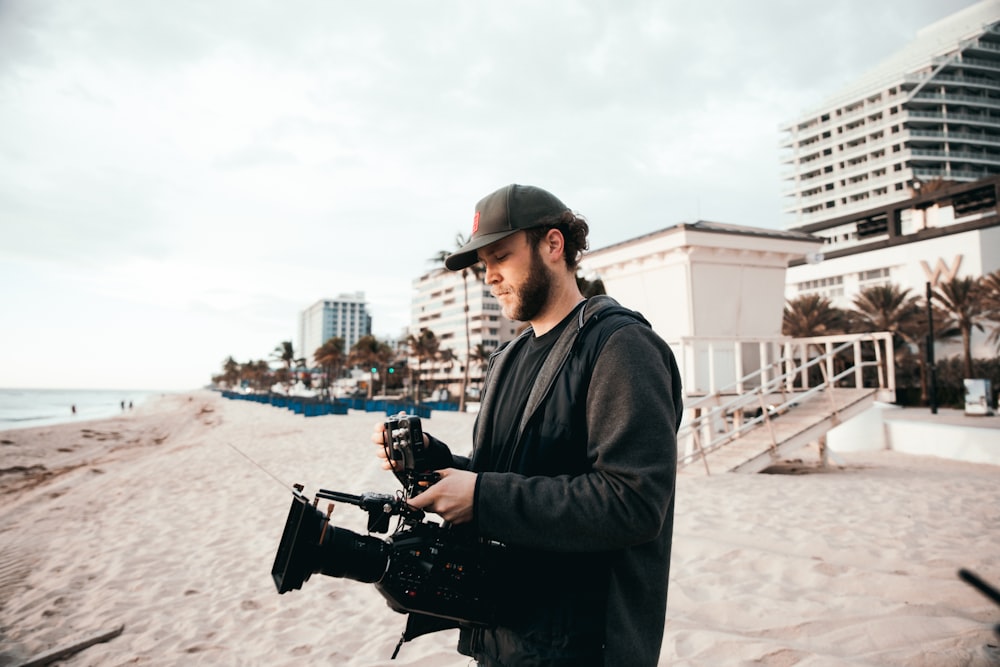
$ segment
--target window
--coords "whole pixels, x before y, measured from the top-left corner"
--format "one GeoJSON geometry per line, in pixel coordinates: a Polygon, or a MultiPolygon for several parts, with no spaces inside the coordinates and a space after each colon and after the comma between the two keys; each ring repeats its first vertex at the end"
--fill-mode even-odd
{"type": "Polygon", "coordinates": [[[863,271],[858,273],[859,288],[864,289],[870,287],[881,285],[888,285],[890,281],[890,268],[882,268],[863,271]]]}

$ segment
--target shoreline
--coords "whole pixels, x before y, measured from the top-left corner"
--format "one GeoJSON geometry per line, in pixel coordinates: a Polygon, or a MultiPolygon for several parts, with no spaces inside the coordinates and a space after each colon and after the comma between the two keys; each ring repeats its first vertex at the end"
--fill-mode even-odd
{"type": "MultiPolygon", "coordinates": [[[[287,484],[304,483],[308,495],[320,487],[350,493],[396,491],[396,478],[377,466],[367,437],[380,414],[355,413],[309,418],[266,405],[224,399],[209,390],[155,399],[120,418],[1,432],[0,491],[0,664],[15,664],[123,627],[121,634],[61,660],[63,664],[239,664],[433,665],[464,667],[469,659],[455,653],[456,631],[439,632],[404,644],[396,661],[388,660],[405,622],[370,585],[316,574],[298,591],[278,596],[269,573],[291,499],[287,484]]],[[[999,643],[990,628],[1000,620],[1000,609],[957,577],[958,568],[967,568],[994,585],[1000,583],[999,467],[884,451],[842,453],[843,465],[798,474],[679,476],[668,613],[660,664],[687,667],[745,664],[828,666],[888,665],[983,666],[994,664],[986,645],[999,643]]],[[[476,415],[434,412],[424,428],[462,451],[476,415]]],[[[338,506],[332,518],[336,525],[364,534],[366,514],[352,506],[338,506]]]]}
{"type": "Polygon", "coordinates": [[[108,419],[127,414],[142,404],[160,397],[172,394],[184,394],[190,392],[173,392],[164,390],[74,389],[47,389],[0,388],[0,433],[11,431],[68,424],[80,424],[90,421],[108,419]]]}

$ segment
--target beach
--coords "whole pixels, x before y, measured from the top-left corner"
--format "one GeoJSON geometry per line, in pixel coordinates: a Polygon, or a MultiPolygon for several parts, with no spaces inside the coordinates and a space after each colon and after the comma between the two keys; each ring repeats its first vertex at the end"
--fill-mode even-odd
{"type": "MultiPolygon", "coordinates": [[[[269,575],[295,483],[350,493],[396,491],[396,479],[377,465],[368,436],[382,414],[362,412],[306,418],[286,410],[202,391],[156,398],[116,418],[0,432],[0,665],[19,665],[99,636],[108,638],[61,659],[63,665],[469,665],[469,659],[455,652],[456,630],[427,635],[404,645],[395,661],[390,659],[405,622],[370,585],[316,574],[298,590],[279,596],[269,575]]],[[[735,665],[801,666],[894,665],[913,667],[987,666],[999,663],[993,625],[1000,622],[1000,608],[956,576],[963,567],[1000,586],[1000,466],[879,451],[844,453],[826,470],[807,461],[787,468],[793,474],[679,475],[668,612],[660,664],[707,667],[735,665]]],[[[474,415],[434,411],[423,427],[461,451],[467,450],[474,415]]],[[[364,533],[366,514],[353,506],[338,504],[331,522],[364,533]]]]}

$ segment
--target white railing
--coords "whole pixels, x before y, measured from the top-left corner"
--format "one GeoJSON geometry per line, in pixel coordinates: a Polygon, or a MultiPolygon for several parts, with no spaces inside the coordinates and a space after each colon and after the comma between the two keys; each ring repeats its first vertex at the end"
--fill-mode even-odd
{"type": "MultiPolygon", "coordinates": [[[[769,431],[772,451],[778,446],[770,417],[783,413],[828,388],[847,386],[858,388],[869,387],[878,391],[880,400],[893,401],[895,391],[895,373],[891,333],[880,333],[759,341],[762,346],[781,345],[781,356],[769,361],[762,350],[760,367],[726,385],[699,395],[698,390],[686,392],[685,420],[678,435],[679,453],[678,466],[684,466],[701,458],[708,473],[707,455],[722,448],[763,423],[769,431]],[[813,368],[819,368],[821,381],[813,383],[813,368]],[[753,418],[745,419],[746,409],[757,410],[753,418]],[[873,377],[866,377],[865,368],[877,369],[873,377]],[[866,347],[872,358],[865,360],[866,347]],[[837,365],[844,367],[838,373],[837,365]]],[[[723,344],[721,339],[688,339],[681,340],[681,356],[686,362],[692,358],[687,351],[697,343],[708,344],[709,375],[714,378],[717,370],[711,363],[713,350],[723,344]]],[[[739,353],[732,355],[737,368],[742,368],[743,358],[739,353]]],[[[736,351],[746,345],[747,341],[730,340],[736,351]]],[[[826,392],[831,402],[831,412],[836,413],[832,392],[826,392]]],[[[687,376],[692,369],[682,366],[682,372],[687,376]]]]}

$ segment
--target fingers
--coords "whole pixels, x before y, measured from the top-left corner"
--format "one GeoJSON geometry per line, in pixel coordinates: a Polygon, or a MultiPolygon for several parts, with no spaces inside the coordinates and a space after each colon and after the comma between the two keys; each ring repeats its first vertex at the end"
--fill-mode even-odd
{"type": "Polygon", "coordinates": [[[407,501],[411,506],[433,512],[450,522],[455,524],[464,523],[473,519],[473,502],[476,474],[471,472],[452,469],[445,469],[437,471],[441,478],[426,490],[407,501]]]}
{"type": "Polygon", "coordinates": [[[383,422],[379,422],[374,425],[373,432],[371,437],[373,444],[383,445],[384,441],[385,424],[383,422]]]}
{"type": "Polygon", "coordinates": [[[377,422],[374,426],[371,438],[373,444],[376,445],[376,457],[381,459],[381,467],[385,470],[393,470],[396,464],[388,458],[385,446],[384,433],[385,435],[385,424],[382,422],[377,422]]]}

